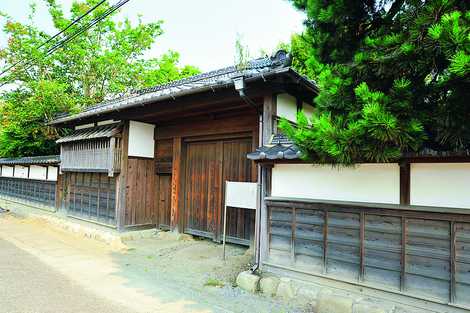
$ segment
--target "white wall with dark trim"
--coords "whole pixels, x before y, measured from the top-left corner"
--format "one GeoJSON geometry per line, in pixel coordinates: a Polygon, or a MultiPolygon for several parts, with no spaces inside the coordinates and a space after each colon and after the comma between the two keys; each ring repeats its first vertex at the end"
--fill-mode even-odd
{"type": "Polygon", "coordinates": [[[399,168],[398,164],[362,164],[349,168],[334,168],[328,165],[296,164],[276,164],[272,170],[272,196],[281,197],[301,198],[331,200],[368,202],[394,204],[399,204],[400,198],[400,181],[399,168]]]}
{"type": "Polygon", "coordinates": [[[410,205],[449,207],[462,208],[470,208],[470,163],[414,163],[410,165],[410,205]]]}

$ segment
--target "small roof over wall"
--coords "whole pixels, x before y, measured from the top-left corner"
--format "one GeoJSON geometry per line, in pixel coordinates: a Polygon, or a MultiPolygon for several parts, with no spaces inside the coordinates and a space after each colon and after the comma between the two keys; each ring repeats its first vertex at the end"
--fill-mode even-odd
{"type": "Polygon", "coordinates": [[[269,144],[258,148],[253,152],[248,154],[247,157],[248,159],[256,161],[271,160],[299,160],[301,156],[301,153],[297,146],[285,136],[281,134],[273,135],[269,144]]]}
{"type": "MultiPolygon", "coordinates": [[[[298,147],[288,138],[282,134],[275,134],[271,139],[270,143],[258,148],[253,152],[247,155],[248,159],[258,162],[276,162],[291,161],[302,163],[303,161],[301,158],[302,154],[298,147]]],[[[470,162],[470,150],[450,151],[438,151],[428,148],[424,148],[418,152],[410,152],[404,153],[400,161],[408,162],[412,163],[417,162],[470,162]]]]}
{"type": "Polygon", "coordinates": [[[10,158],[0,158],[0,165],[56,165],[60,163],[60,156],[58,155],[50,155],[46,156],[36,156],[32,157],[10,158]]]}
{"type": "Polygon", "coordinates": [[[55,142],[59,144],[71,142],[87,140],[96,139],[109,138],[115,136],[121,132],[121,123],[115,123],[113,124],[103,125],[99,126],[75,130],[67,136],[63,137],[55,142]]]}

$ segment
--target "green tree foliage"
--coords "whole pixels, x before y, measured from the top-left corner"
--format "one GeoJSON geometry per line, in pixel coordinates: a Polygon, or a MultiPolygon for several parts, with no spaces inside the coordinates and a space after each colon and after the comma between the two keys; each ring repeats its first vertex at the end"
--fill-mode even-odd
{"type": "Polygon", "coordinates": [[[459,0],[435,0],[425,1],[403,0],[353,1],[291,0],[296,7],[305,12],[307,16],[305,33],[294,37],[291,44],[294,66],[317,82],[320,92],[315,99],[316,113],[309,118],[300,112],[297,126],[292,126],[286,121],[281,121],[281,127],[297,144],[307,158],[317,162],[348,165],[360,162],[386,162],[396,160],[405,152],[416,151],[425,148],[437,150],[454,151],[470,148],[470,41],[470,2],[459,0]]]}
{"type": "MultiPolygon", "coordinates": [[[[0,156],[5,157],[45,154],[58,152],[54,142],[58,136],[57,132],[48,127],[44,127],[44,122],[54,117],[57,113],[77,111],[112,97],[123,95],[133,90],[148,87],[193,75],[199,72],[197,68],[190,66],[179,67],[179,53],[170,51],[159,58],[146,58],[145,53],[151,48],[158,36],[162,34],[162,21],[143,23],[140,19],[133,23],[128,19],[117,21],[110,16],[54,53],[47,56],[47,51],[54,43],[40,46],[53,35],[45,33],[34,25],[35,5],[32,4],[28,22],[22,23],[15,21],[5,13],[0,14],[4,20],[3,32],[8,38],[7,46],[0,50],[0,63],[5,68],[22,60],[28,61],[18,65],[0,77],[0,83],[3,87],[0,103],[0,156]]],[[[57,32],[98,3],[98,0],[79,0],[72,4],[69,14],[66,14],[56,0],[42,0],[47,5],[51,20],[57,32]]],[[[81,20],[79,24],[67,30],[66,34],[70,34],[80,27],[101,14],[110,6],[109,2],[105,2],[89,15],[81,20]]]]}

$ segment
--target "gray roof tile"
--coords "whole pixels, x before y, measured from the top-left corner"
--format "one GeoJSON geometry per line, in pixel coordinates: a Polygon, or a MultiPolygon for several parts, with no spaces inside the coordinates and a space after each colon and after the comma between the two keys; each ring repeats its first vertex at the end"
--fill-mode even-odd
{"type": "Polygon", "coordinates": [[[248,154],[247,157],[248,159],[257,161],[268,160],[295,160],[300,159],[302,154],[295,144],[291,141],[285,136],[281,134],[273,135],[269,144],[258,148],[253,152],[248,154]]]}
{"type": "MultiPolygon", "coordinates": [[[[232,66],[182,79],[165,84],[132,92],[128,95],[92,106],[77,114],[71,115],[59,116],[49,124],[60,124],[83,118],[89,117],[94,115],[107,113],[151,102],[159,101],[184,95],[222,87],[232,84],[234,78],[242,76],[249,78],[263,77],[269,75],[283,72],[290,69],[290,58],[285,51],[279,51],[272,57],[261,58],[249,61],[244,68],[232,66]]],[[[304,77],[300,78],[312,86],[312,88],[316,88],[314,82],[304,77]]]]}
{"type": "Polygon", "coordinates": [[[75,130],[68,135],[57,140],[56,143],[60,144],[70,142],[85,140],[105,138],[109,138],[114,136],[121,132],[121,123],[115,123],[111,124],[82,129],[75,130]]]}
{"type": "Polygon", "coordinates": [[[51,164],[51,165],[60,163],[60,156],[58,155],[49,155],[47,156],[36,156],[32,157],[10,158],[0,158],[0,165],[30,165],[39,164],[43,165],[47,164],[51,164]]]}

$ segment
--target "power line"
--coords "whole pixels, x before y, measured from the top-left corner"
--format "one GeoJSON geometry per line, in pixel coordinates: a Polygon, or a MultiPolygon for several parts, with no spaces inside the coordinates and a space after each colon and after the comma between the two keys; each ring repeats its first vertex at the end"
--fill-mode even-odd
{"type": "MultiPolygon", "coordinates": [[[[57,50],[89,29],[94,26],[98,23],[121,7],[125,4],[131,0],[120,0],[120,1],[107,9],[99,16],[94,18],[87,24],[81,27],[70,35],[62,39],[47,50],[46,57],[53,53],[57,50]]],[[[101,1],[78,18],[73,21],[65,28],[42,44],[37,47],[39,49],[59,36],[92,12],[99,6],[107,0],[103,0],[101,1]]],[[[21,63],[25,63],[25,60],[21,60],[12,65],[0,73],[0,76],[7,72],[12,68],[21,63]]],[[[33,64],[30,63],[28,67],[24,68],[25,70],[30,68],[33,64]]],[[[0,86],[1,88],[5,83],[0,86]]]]}
{"type": "Polygon", "coordinates": [[[109,8],[99,16],[90,21],[88,24],[81,27],[72,34],[64,38],[57,43],[47,51],[46,57],[48,56],[60,48],[97,24],[108,16],[113,13],[125,4],[131,0],[121,0],[109,8]]]}
{"type": "Polygon", "coordinates": [[[65,28],[58,33],[53,36],[36,48],[38,48],[38,49],[42,47],[49,42],[53,40],[62,34],[66,31],[72,26],[77,23],[81,20],[88,15],[98,7],[106,1],[107,0],[102,0],[82,15],[73,21],[65,28]]]}
{"type": "MultiPolygon", "coordinates": [[[[76,24],[85,17],[93,11],[99,6],[107,0],[103,0],[88,10],[82,15],[74,20],[67,26],[59,32],[35,48],[39,49],[59,36],[69,29],[71,27],[76,24]]],[[[0,76],[7,72],[14,67],[19,64],[25,62],[25,60],[21,60],[16,62],[0,73],[0,76]]]]}

